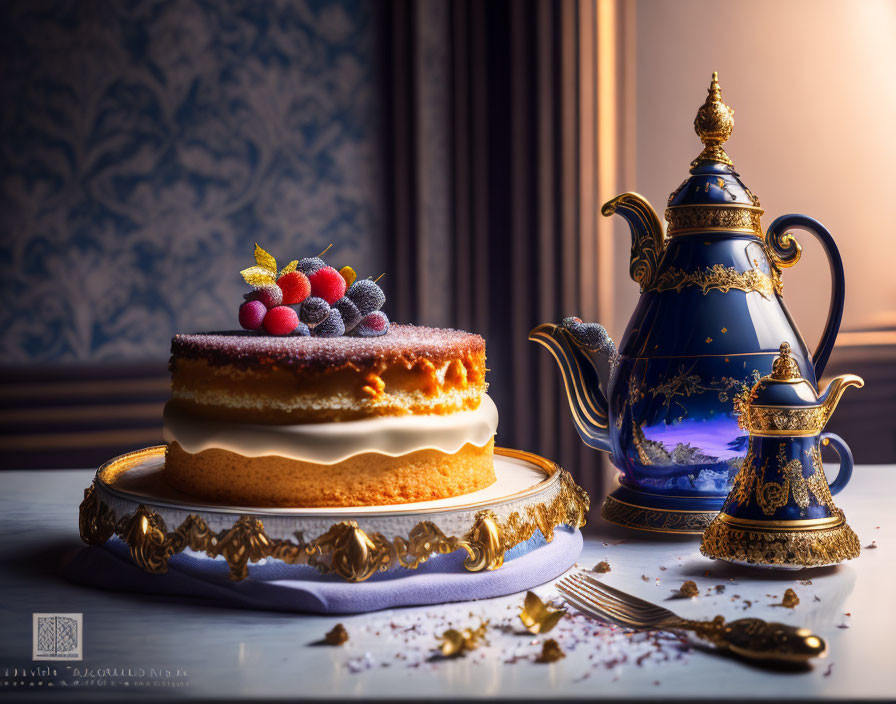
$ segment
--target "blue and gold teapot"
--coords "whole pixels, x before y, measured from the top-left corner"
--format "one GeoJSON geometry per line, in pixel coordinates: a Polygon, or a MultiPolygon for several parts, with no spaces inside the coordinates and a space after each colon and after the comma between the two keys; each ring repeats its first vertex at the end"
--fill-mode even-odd
{"type": "Polygon", "coordinates": [[[857,557],[860,551],[859,539],[846,523],[844,513],[834,505],[833,498],[848,482],[853,470],[852,454],[841,437],[822,431],[846,388],[863,386],[863,379],[850,373],[835,378],[824,393],[817,395],[814,386],[802,377],[789,345],[785,342],[769,376],[763,377],[739,404],[740,423],[749,434],[747,454],[721,511],[704,533],[701,551],[708,557],[755,565],[797,568],[831,565],[857,557]],[[833,446],[840,459],[840,469],[835,481],[828,483],[822,464],[821,445],[833,446]]]}
{"type": "Polygon", "coordinates": [[[694,126],[705,148],[691,164],[690,175],[671,195],[665,212],[666,232],[654,210],[642,196],[632,193],[622,194],[602,206],[603,215],[620,214],[629,223],[632,236],[630,275],[641,288],[640,298],[617,349],[601,326],[574,318],[534,328],[529,337],[550,350],[560,368],[577,431],[586,445],[609,453],[619,472],[619,485],[601,506],[604,518],[631,527],[663,532],[702,533],[721,507],[747,451],[747,433],[738,424],[733,405],[734,393],[769,373],[782,340],[787,341],[808,383],[814,385],[823,372],[838,332],[844,303],[844,278],[841,259],[831,235],[819,222],[802,215],[779,216],[762,235],[760,202],[742,182],[723,146],[733,130],[733,110],[723,103],[717,77],[714,73],[706,100],[697,113],[694,126]],[[781,270],[797,263],[801,248],[788,229],[806,229],[819,239],[828,257],[833,278],[831,302],[825,329],[817,349],[811,355],[782,300],[781,270]]]}

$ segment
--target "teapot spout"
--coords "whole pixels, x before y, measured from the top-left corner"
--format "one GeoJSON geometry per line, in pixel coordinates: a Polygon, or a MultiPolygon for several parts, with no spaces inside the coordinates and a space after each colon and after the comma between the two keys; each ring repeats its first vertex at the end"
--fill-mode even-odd
{"type": "Polygon", "coordinates": [[[665,247],[663,228],[657,213],[644,197],[636,193],[629,192],[619,195],[603,205],[600,212],[605,216],[620,214],[630,226],[632,241],[630,263],[630,277],[640,285],[642,292],[652,284],[660,260],[665,247]]]}
{"type": "Polygon", "coordinates": [[[852,374],[844,374],[833,379],[819,399],[825,410],[825,420],[830,418],[837,406],[844,391],[850,387],[862,388],[864,385],[864,380],[859,376],[852,374]]]}
{"type": "Polygon", "coordinates": [[[563,379],[569,405],[578,434],[585,444],[595,449],[611,452],[608,428],[608,405],[605,392],[609,377],[616,360],[616,348],[603,327],[596,324],[585,324],[577,318],[566,318],[563,325],[547,324],[539,325],[530,332],[529,339],[542,345],[551,353],[558,365],[563,379]],[[607,368],[606,381],[601,381],[600,367],[607,368]]]}

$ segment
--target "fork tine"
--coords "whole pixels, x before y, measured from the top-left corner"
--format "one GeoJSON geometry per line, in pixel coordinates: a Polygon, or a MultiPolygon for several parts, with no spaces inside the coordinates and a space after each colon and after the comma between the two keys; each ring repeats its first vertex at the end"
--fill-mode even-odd
{"type": "Polygon", "coordinates": [[[581,586],[590,592],[600,596],[603,601],[616,605],[620,609],[638,616],[649,618],[657,617],[661,615],[664,610],[662,608],[652,604],[645,606],[638,604],[633,604],[626,600],[622,599],[611,593],[602,590],[601,585],[593,580],[587,580],[583,579],[578,575],[574,575],[574,578],[579,577],[576,580],[581,586]]]}
{"type": "Polygon", "coordinates": [[[558,590],[562,593],[565,600],[575,608],[594,618],[607,622],[630,628],[633,627],[631,623],[602,610],[587,600],[587,597],[581,596],[576,592],[568,588],[558,584],[558,590]]]}
{"type": "Polygon", "coordinates": [[[585,574],[584,578],[592,585],[594,589],[601,592],[606,595],[614,597],[619,601],[635,608],[641,608],[647,610],[654,615],[656,619],[675,617],[675,614],[669,609],[633,596],[612,587],[604,583],[589,577],[585,574]]]}
{"type": "Polygon", "coordinates": [[[608,600],[599,594],[584,587],[578,584],[578,592],[586,598],[598,608],[611,614],[616,618],[625,619],[628,624],[638,628],[646,628],[653,624],[653,616],[634,612],[623,604],[619,604],[608,600]]]}
{"type": "Polygon", "coordinates": [[[607,593],[633,606],[638,606],[644,608],[657,608],[657,605],[648,601],[639,598],[622,591],[614,588],[607,584],[598,580],[581,571],[578,575],[599,589],[603,590],[607,593]]]}
{"type": "Polygon", "coordinates": [[[621,620],[630,621],[628,615],[614,608],[607,606],[585,590],[575,583],[568,580],[557,584],[559,588],[563,589],[565,594],[571,594],[578,600],[588,605],[589,609],[599,611],[602,617],[608,617],[615,620],[621,620]]]}
{"type": "Polygon", "coordinates": [[[639,607],[633,607],[625,602],[608,595],[592,587],[585,582],[577,582],[583,590],[589,594],[594,600],[613,608],[617,612],[624,614],[629,618],[640,622],[646,625],[652,624],[665,618],[665,612],[661,609],[657,608],[643,609],[639,607]]]}
{"type": "MultiPolygon", "coordinates": [[[[561,580],[557,586],[565,595],[571,595],[576,601],[585,604],[588,608],[582,610],[599,617],[628,627],[643,628],[650,625],[639,618],[624,612],[595,598],[593,594],[588,592],[570,580],[561,580]]],[[[574,603],[577,608],[581,608],[578,604],[574,603]]]]}

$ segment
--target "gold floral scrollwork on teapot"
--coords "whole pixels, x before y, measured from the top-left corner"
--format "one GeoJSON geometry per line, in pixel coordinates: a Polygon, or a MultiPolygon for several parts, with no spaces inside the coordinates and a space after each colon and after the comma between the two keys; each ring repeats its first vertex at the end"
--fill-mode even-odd
{"type": "Polygon", "coordinates": [[[763,433],[797,435],[815,435],[821,432],[825,425],[827,418],[824,407],[790,408],[751,406],[746,413],[739,418],[742,427],[757,434],[763,433]]]}
{"type": "Polygon", "coordinates": [[[630,276],[645,292],[652,284],[659,262],[664,250],[663,228],[656,213],[643,197],[635,193],[625,193],[609,201],[602,206],[601,213],[605,217],[618,212],[637,224],[632,229],[632,242],[630,258],[630,276]]]}
{"type": "Polygon", "coordinates": [[[818,503],[833,509],[835,506],[829,485],[823,467],[820,451],[817,446],[805,451],[806,456],[812,464],[814,471],[807,480],[807,486],[816,499],[818,503]]]}
{"type": "Polygon", "coordinates": [[[724,293],[734,289],[749,292],[756,292],[768,299],[772,299],[775,294],[783,295],[783,287],[779,277],[770,276],[756,269],[740,272],[732,267],[716,264],[709,268],[685,271],[675,267],[668,267],[657,277],[649,290],[659,292],[671,290],[678,292],[687,287],[698,287],[704,295],[713,289],[724,293]]]}
{"type": "Polygon", "coordinates": [[[770,231],[766,236],[765,241],[770,260],[778,268],[786,268],[794,266],[799,260],[801,256],[801,247],[791,233],[787,232],[778,232],[770,231]]]}
{"type": "Polygon", "coordinates": [[[669,236],[694,231],[709,230],[753,233],[761,238],[761,216],[764,212],[759,208],[750,208],[742,206],[719,206],[711,207],[704,204],[690,207],[682,206],[668,209],[665,215],[668,225],[669,236]]]}
{"type": "Polygon", "coordinates": [[[858,538],[845,522],[839,509],[834,513],[843,521],[838,525],[814,531],[770,530],[755,530],[730,524],[723,521],[715,521],[704,531],[701,552],[706,555],[725,556],[724,559],[753,564],[817,566],[834,564],[857,557],[861,551],[858,538]]]}
{"type": "Polygon", "coordinates": [[[810,502],[810,493],[821,506],[834,507],[833,502],[817,449],[804,451],[806,458],[813,466],[813,473],[808,477],[803,476],[803,464],[801,458],[787,459],[786,443],[780,443],[777,458],[777,471],[782,481],[767,481],[768,464],[760,468],[754,466],[752,443],[740,471],[736,476],[729,498],[729,503],[735,503],[740,506],[748,506],[754,498],[764,515],[771,516],[786,505],[792,495],[795,504],[802,509],[807,508],[810,502]]]}

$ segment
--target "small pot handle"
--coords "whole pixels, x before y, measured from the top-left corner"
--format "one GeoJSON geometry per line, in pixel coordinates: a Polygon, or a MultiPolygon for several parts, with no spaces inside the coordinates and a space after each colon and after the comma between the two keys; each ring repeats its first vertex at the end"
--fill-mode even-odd
{"type": "Polygon", "coordinates": [[[813,234],[823,247],[828,259],[832,281],[831,297],[826,326],[812,360],[816,379],[820,379],[823,373],[837,336],[842,318],[845,296],[845,280],[842,260],[833,238],[828,230],[816,220],[804,215],[792,214],[779,217],[770,226],[764,238],[774,264],[780,268],[793,266],[799,260],[801,250],[799,244],[787,231],[791,228],[803,229],[813,234]]]}
{"type": "Polygon", "coordinates": [[[829,482],[831,494],[835,495],[844,488],[852,476],[853,464],[853,457],[850,448],[837,434],[825,432],[820,434],[819,438],[822,445],[829,445],[833,447],[837,454],[840,460],[840,468],[836,478],[833,482],[829,482]]]}

